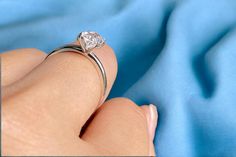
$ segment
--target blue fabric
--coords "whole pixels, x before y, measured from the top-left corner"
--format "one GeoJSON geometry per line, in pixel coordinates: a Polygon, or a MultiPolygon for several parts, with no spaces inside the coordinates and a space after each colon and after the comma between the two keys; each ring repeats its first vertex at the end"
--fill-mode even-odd
{"type": "Polygon", "coordinates": [[[0,52],[18,48],[34,47],[48,52],[57,47],[74,40],[78,32],[85,30],[94,30],[101,33],[115,50],[119,64],[119,71],[117,80],[109,97],[124,96],[130,98],[139,104],[153,103],[158,107],[159,115],[159,122],[155,140],[156,153],[160,157],[195,157],[210,156],[227,157],[236,156],[236,0],[230,0],[118,0],[89,0],[85,1],[77,0],[0,0],[0,52]]]}

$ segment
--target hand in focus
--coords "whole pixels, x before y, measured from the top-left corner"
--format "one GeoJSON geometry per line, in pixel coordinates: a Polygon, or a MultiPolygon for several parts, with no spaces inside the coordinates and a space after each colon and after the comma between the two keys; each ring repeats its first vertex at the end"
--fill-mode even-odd
{"type": "MultiPolygon", "coordinates": [[[[102,88],[101,79],[98,72],[93,64],[84,56],[70,52],[59,53],[51,56],[45,61],[46,54],[36,49],[19,49],[1,54],[2,70],[2,131],[2,155],[19,155],[23,156],[44,155],[50,156],[55,155],[59,156],[84,155],[108,156],[125,155],[137,155],[141,156],[155,155],[154,150],[153,141],[157,120],[156,108],[152,105],[145,105],[140,107],[130,100],[125,98],[115,98],[107,101],[100,105],[99,104],[102,94],[102,88]]],[[[100,49],[96,49],[95,53],[99,57],[105,68],[107,74],[108,84],[108,89],[107,96],[114,82],[117,72],[117,62],[112,49],[106,45],[100,49]]]]}

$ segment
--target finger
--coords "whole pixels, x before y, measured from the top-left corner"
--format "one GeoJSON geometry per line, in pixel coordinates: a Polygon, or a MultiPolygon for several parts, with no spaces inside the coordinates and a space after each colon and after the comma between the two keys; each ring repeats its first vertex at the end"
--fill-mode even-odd
{"type": "MultiPolygon", "coordinates": [[[[97,107],[101,98],[103,85],[99,76],[101,72],[96,69],[96,65],[92,64],[90,60],[84,56],[73,52],[65,52],[63,53],[59,53],[51,56],[21,80],[5,89],[5,92],[10,92],[9,97],[5,99],[5,105],[8,100],[13,104],[21,103],[21,107],[25,110],[30,107],[30,111],[41,111],[53,117],[64,126],[72,127],[78,132],[97,107]]],[[[94,51],[103,64],[106,71],[108,84],[108,94],[115,79],[117,70],[116,58],[112,50],[109,46],[106,45],[101,48],[94,51]]]]}
{"type": "Polygon", "coordinates": [[[28,49],[19,49],[11,51],[6,52],[1,54],[1,72],[2,86],[6,86],[18,80],[24,76],[30,71],[43,61],[46,55],[45,53],[39,50],[30,48],[26,48],[28,49]]]}
{"type": "Polygon", "coordinates": [[[154,152],[153,143],[150,148],[150,141],[149,137],[150,137],[149,133],[148,128],[149,123],[147,122],[146,113],[144,110],[139,107],[133,102],[127,99],[121,98],[117,98],[108,101],[103,104],[95,114],[93,118],[87,127],[83,135],[82,134],[82,139],[91,144],[99,147],[105,154],[102,155],[117,155],[121,156],[125,155],[126,156],[131,155],[140,156],[155,155],[154,152]],[[151,149],[151,153],[150,154],[150,149],[151,149]]]}

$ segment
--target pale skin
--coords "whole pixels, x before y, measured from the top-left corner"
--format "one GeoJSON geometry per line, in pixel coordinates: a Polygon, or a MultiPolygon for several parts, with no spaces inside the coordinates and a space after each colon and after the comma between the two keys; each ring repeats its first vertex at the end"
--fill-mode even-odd
{"type": "MultiPolygon", "coordinates": [[[[40,155],[54,156],[67,155],[77,155],[113,156],[122,155],[155,156],[153,142],[157,121],[157,113],[155,107],[148,105],[138,106],[132,101],[126,98],[116,98],[108,100],[99,105],[103,89],[102,81],[96,68],[86,57],[72,52],[59,53],[51,56],[45,61],[46,53],[35,49],[19,49],[7,52],[1,54],[1,58],[2,120],[2,155],[21,155],[25,156],[40,155]],[[90,118],[92,114],[94,118],[90,118]],[[86,124],[86,127],[82,127],[86,124]]],[[[107,97],[116,77],[117,71],[117,61],[112,49],[106,45],[94,52],[99,57],[105,68],[107,74],[108,84],[107,97]]]]}

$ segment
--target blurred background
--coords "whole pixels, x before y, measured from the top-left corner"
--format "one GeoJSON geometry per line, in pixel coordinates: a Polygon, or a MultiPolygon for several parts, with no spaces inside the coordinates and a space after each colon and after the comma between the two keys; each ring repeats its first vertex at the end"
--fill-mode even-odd
{"type": "Polygon", "coordinates": [[[160,157],[194,157],[217,156],[221,157],[236,156],[236,47],[236,0],[230,0],[103,0],[59,0],[0,0],[0,53],[17,48],[37,48],[48,53],[55,48],[75,40],[79,32],[89,30],[97,31],[106,38],[106,42],[113,48],[117,56],[119,67],[117,79],[109,97],[125,96],[140,104],[153,103],[158,107],[159,119],[155,140],[156,154],[160,157]]]}

